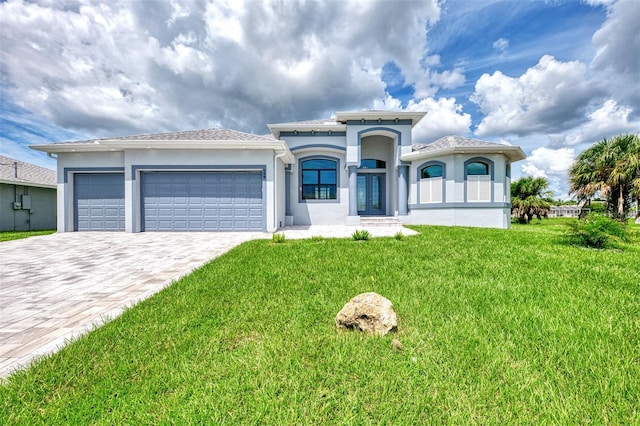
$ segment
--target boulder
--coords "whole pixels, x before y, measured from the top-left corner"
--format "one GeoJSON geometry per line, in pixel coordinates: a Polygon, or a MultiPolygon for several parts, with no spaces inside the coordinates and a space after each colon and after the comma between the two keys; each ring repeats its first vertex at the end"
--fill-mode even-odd
{"type": "Polygon", "coordinates": [[[392,304],[388,299],[374,292],[368,292],[353,297],[342,309],[336,316],[335,321],[338,328],[355,329],[365,332],[385,335],[390,331],[397,329],[397,317],[392,304]]]}

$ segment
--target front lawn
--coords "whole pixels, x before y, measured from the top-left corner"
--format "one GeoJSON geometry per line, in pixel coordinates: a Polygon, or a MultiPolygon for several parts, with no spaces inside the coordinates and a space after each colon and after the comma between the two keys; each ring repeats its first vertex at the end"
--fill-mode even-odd
{"type": "Polygon", "coordinates": [[[0,242],[13,240],[26,238],[34,236],[43,235],[47,235],[52,234],[56,232],[56,230],[46,230],[42,231],[10,231],[0,232],[0,242]]]}
{"type": "Polygon", "coordinates": [[[0,424],[382,424],[637,424],[640,420],[640,227],[632,227],[632,240],[615,250],[600,251],[565,245],[558,237],[565,228],[557,222],[544,222],[503,230],[416,226],[421,235],[404,239],[340,240],[289,240],[277,245],[269,239],[245,243],[59,352],[14,375],[0,389],[0,424]],[[383,337],[363,336],[355,332],[337,332],[333,317],[352,296],[368,291],[377,291],[392,301],[399,318],[399,332],[383,337]],[[391,340],[400,339],[404,350],[393,350],[391,340]]]}

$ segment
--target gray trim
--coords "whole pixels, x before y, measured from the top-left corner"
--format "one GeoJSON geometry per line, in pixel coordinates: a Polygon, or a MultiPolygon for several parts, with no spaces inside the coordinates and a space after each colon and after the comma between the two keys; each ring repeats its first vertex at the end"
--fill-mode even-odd
{"type": "Polygon", "coordinates": [[[386,119],[382,119],[370,120],[362,119],[360,120],[346,120],[346,125],[412,125],[413,121],[410,119],[392,119],[394,120],[386,119]]]}
{"type": "Polygon", "coordinates": [[[132,174],[131,179],[135,182],[137,171],[174,171],[178,172],[187,171],[210,171],[262,171],[264,181],[266,178],[266,165],[189,165],[131,165],[132,174]]]}
{"type": "Polygon", "coordinates": [[[72,167],[68,168],[63,168],[63,181],[65,184],[68,183],[68,179],[69,173],[124,173],[124,167],[72,167]]]}
{"type": "Polygon", "coordinates": [[[262,172],[262,185],[263,231],[267,231],[267,203],[266,166],[259,166],[209,166],[205,169],[201,166],[185,166],[181,169],[174,169],[180,166],[132,166],[133,180],[135,177],[136,171],[141,170],[141,178],[138,190],[139,195],[137,204],[140,208],[140,231],[145,233],[144,210],[144,193],[143,189],[144,179],[142,175],[146,172],[162,172],[167,173],[174,172],[178,173],[191,172],[197,173],[198,172],[212,173],[219,172],[225,173],[226,172],[262,172]],[[151,168],[142,170],[145,167],[151,168]]]}
{"type": "Polygon", "coordinates": [[[298,158],[298,203],[321,203],[340,204],[340,158],[323,155],[310,155],[310,156],[298,158]],[[331,160],[336,162],[336,199],[313,199],[307,200],[302,198],[302,162],[312,159],[326,159],[331,160]]]}
{"type": "MultiPolygon", "coordinates": [[[[472,162],[482,162],[488,164],[489,168],[489,172],[491,185],[491,193],[490,197],[491,203],[494,199],[494,191],[495,175],[494,173],[495,165],[494,161],[484,157],[474,157],[469,159],[464,162],[464,199],[465,203],[468,203],[467,190],[467,165],[472,162]]],[[[473,204],[480,204],[484,202],[470,202],[473,204]]]]}
{"type": "Polygon", "coordinates": [[[320,137],[318,136],[327,137],[346,137],[346,131],[334,131],[328,130],[330,131],[283,131],[279,133],[279,137],[320,137]]]}
{"type": "Polygon", "coordinates": [[[359,131],[358,130],[357,136],[358,146],[361,146],[361,140],[363,136],[362,135],[370,132],[374,132],[380,130],[386,131],[397,134],[397,146],[401,146],[402,139],[402,135],[401,132],[395,129],[384,127],[373,127],[371,128],[366,129],[359,131]]]}
{"type": "MultiPolygon", "coordinates": [[[[442,199],[444,203],[447,200],[446,195],[446,163],[441,161],[433,160],[423,163],[417,167],[417,184],[418,182],[417,200],[418,204],[421,204],[420,196],[421,192],[421,187],[420,189],[421,181],[421,173],[422,169],[431,165],[437,165],[442,166],[443,170],[442,183],[442,199]]],[[[433,203],[427,203],[430,204],[435,204],[433,203]]]]}
{"type": "Polygon", "coordinates": [[[343,151],[347,152],[346,151],[346,147],[336,146],[337,145],[323,144],[306,144],[308,145],[303,145],[291,148],[290,149],[291,152],[293,152],[304,149],[322,148],[329,149],[333,149],[343,151]]]}
{"type": "Polygon", "coordinates": [[[440,203],[418,204],[412,204],[409,206],[411,210],[442,209],[458,209],[491,208],[511,208],[511,203],[503,202],[475,202],[469,203],[456,202],[452,203],[440,203]]]}
{"type": "Polygon", "coordinates": [[[289,166],[285,168],[285,216],[291,216],[291,176],[292,172],[291,165],[286,165],[289,166]]]}

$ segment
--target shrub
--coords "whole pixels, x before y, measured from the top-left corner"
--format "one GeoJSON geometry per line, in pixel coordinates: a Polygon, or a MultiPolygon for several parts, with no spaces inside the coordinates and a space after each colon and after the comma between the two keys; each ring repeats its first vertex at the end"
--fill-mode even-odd
{"type": "Polygon", "coordinates": [[[323,241],[323,236],[319,235],[313,235],[311,238],[312,241],[323,241]]]}
{"type": "Polygon", "coordinates": [[[405,237],[405,236],[401,231],[398,231],[394,236],[395,239],[401,241],[399,240],[403,240],[405,237]]]}
{"type": "Polygon", "coordinates": [[[356,230],[352,235],[353,240],[358,241],[365,241],[369,240],[370,236],[370,233],[366,230],[356,230]]]}
{"type": "Polygon", "coordinates": [[[599,213],[591,212],[582,220],[574,221],[569,224],[570,228],[569,235],[574,242],[581,245],[594,248],[606,248],[615,240],[625,240],[625,229],[621,223],[599,213]]]}
{"type": "Polygon", "coordinates": [[[273,233],[272,237],[272,241],[275,243],[284,243],[286,238],[284,233],[273,233]]]}

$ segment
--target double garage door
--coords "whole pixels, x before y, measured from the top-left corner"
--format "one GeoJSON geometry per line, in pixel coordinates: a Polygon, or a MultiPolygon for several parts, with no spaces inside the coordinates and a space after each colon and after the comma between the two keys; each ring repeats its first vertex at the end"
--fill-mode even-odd
{"type": "MultiPolygon", "coordinates": [[[[141,172],[141,218],[143,231],[261,231],[265,229],[262,181],[262,172],[162,172],[141,172]]],[[[76,206],[86,205],[84,193],[91,192],[95,195],[91,200],[92,208],[88,210],[77,208],[77,230],[124,230],[124,177],[120,174],[88,174],[76,176],[76,206]],[[122,189],[121,194],[115,194],[113,190],[117,184],[122,189]],[[91,189],[83,190],[85,180],[89,181],[91,189]],[[118,206],[114,211],[113,205],[118,206]]]]}

